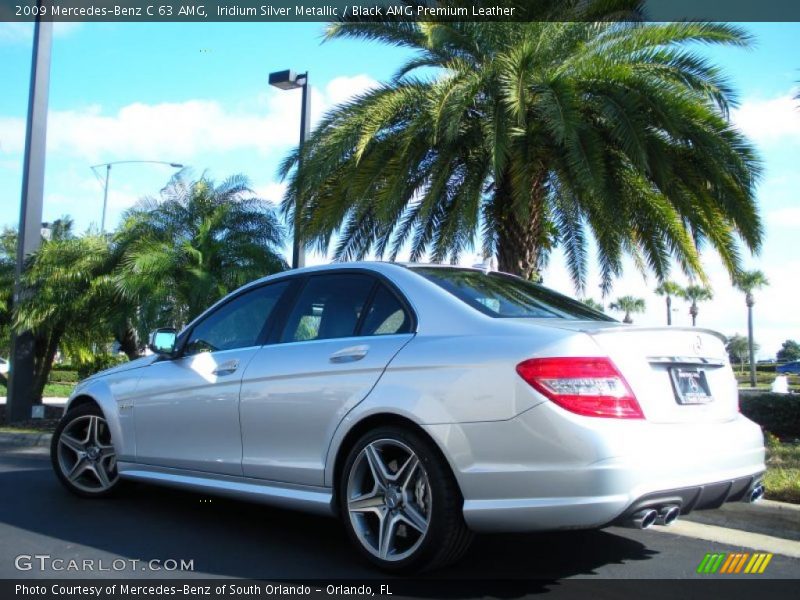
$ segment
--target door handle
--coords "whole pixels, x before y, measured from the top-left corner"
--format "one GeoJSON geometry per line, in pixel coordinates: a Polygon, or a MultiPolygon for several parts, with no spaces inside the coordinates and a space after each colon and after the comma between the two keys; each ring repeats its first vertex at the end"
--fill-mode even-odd
{"type": "Polygon", "coordinates": [[[240,362],[236,359],[225,362],[216,367],[212,372],[213,375],[220,376],[229,375],[233,373],[238,369],[239,363],[240,362]]]}
{"type": "Polygon", "coordinates": [[[365,345],[358,346],[355,346],[342,349],[330,355],[329,360],[333,363],[343,363],[354,362],[362,359],[368,354],[369,347],[365,345]]]}

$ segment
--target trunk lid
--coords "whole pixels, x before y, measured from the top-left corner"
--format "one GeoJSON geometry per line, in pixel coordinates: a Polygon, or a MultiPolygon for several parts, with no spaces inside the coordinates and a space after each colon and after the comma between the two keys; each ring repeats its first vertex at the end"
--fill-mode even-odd
{"type": "Polygon", "coordinates": [[[738,386],[727,356],[722,335],[711,330],[685,327],[641,327],[609,322],[575,321],[553,321],[547,325],[586,333],[612,359],[631,387],[648,421],[661,423],[726,421],[734,418],[738,412],[738,386]]]}

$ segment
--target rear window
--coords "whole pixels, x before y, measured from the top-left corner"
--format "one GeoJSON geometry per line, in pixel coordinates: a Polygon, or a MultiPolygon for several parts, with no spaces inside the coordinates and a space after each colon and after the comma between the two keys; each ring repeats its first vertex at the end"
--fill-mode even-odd
{"type": "Polygon", "coordinates": [[[489,316],[499,318],[555,318],[575,320],[613,321],[615,320],[579,302],[539,285],[502,273],[485,273],[479,270],[435,267],[412,267],[412,270],[444,289],[473,308],[489,316]]]}

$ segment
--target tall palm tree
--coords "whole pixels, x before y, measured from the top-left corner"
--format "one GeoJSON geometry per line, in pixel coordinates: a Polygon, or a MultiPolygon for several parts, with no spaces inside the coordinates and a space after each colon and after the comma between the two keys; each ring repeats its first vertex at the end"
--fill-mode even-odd
{"type": "Polygon", "coordinates": [[[245,176],[236,175],[218,185],[204,176],[196,180],[188,180],[185,173],[178,173],[161,192],[161,198],[146,198],[125,214],[115,241],[123,254],[116,282],[126,298],[136,299],[143,330],[166,321],[179,326],[186,323],[215,301],[246,282],[286,269],[287,265],[280,252],[284,237],[282,226],[267,202],[254,196],[245,176]]]}
{"type": "Polygon", "coordinates": [[[644,299],[631,296],[622,296],[608,306],[613,310],[624,312],[625,314],[623,322],[628,324],[633,323],[632,314],[643,313],[646,307],[644,299]]]}
{"type": "Polygon", "coordinates": [[[668,327],[672,325],[672,319],[671,315],[672,309],[672,298],[680,295],[682,291],[682,287],[678,284],[669,280],[665,280],[659,284],[655,291],[657,295],[665,297],[666,305],[667,323],[668,327]]]}
{"type": "MultiPolygon", "coordinates": [[[[684,271],[705,280],[695,241],[705,241],[717,250],[731,274],[739,269],[738,236],[750,250],[760,247],[763,229],[754,198],[754,184],[761,170],[752,144],[728,122],[727,113],[734,94],[717,67],[697,53],[698,43],[746,47],[750,37],[739,27],[721,24],[590,21],[575,17],[582,0],[541,4],[568,12],[545,14],[540,22],[338,22],[328,26],[327,39],[345,38],[375,41],[416,51],[390,81],[333,109],[322,120],[303,147],[286,158],[279,172],[290,181],[282,206],[307,241],[324,250],[334,243],[334,258],[345,260],[374,254],[392,259],[408,247],[413,261],[429,254],[434,261],[455,260],[480,239],[484,256],[497,255],[500,269],[529,278],[547,257],[548,247],[562,247],[577,289],[584,289],[590,236],[595,239],[605,293],[621,270],[625,253],[664,280],[674,257],[684,271]]],[[[630,0],[627,5],[637,9],[641,2],[630,0]]]]}
{"type": "Polygon", "coordinates": [[[710,288],[701,285],[693,284],[683,289],[680,294],[684,299],[691,302],[690,308],[689,312],[692,318],[692,326],[696,326],[696,319],[699,312],[698,303],[699,302],[710,300],[713,298],[713,294],[710,288]]]}
{"type": "Polygon", "coordinates": [[[750,379],[751,387],[755,387],[756,382],[754,338],[753,333],[753,307],[755,303],[753,292],[768,285],[769,281],[763,272],[759,270],[742,271],[734,280],[735,287],[744,293],[748,312],[748,338],[750,369],[750,379]]]}

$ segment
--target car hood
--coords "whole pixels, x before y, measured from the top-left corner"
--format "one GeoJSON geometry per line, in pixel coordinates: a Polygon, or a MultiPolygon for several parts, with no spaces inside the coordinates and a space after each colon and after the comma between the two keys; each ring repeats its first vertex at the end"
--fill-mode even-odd
{"type": "Polygon", "coordinates": [[[116,374],[148,366],[154,362],[158,357],[154,353],[153,355],[145,356],[96,373],[87,378],[85,381],[89,381],[108,376],[109,375],[116,374]]]}

